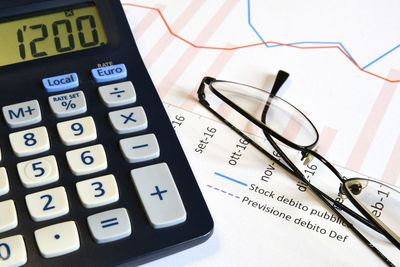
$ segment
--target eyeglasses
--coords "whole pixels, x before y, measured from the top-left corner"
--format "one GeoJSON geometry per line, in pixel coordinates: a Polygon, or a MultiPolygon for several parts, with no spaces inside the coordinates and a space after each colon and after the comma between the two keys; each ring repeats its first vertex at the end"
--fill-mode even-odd
{"type": "Polygon", "coordinates": [[[345,216],[343,212],[360,222],[383,235],[395,246],[400,250],[400,189],[380,181],[367,178],[346,178],[330,163],[316,151],[319,135],[317,129],[304,113],[283,99],[276,95],[289,76],[285,71],[279,71],[270,92],[265,91],[248,85],[215,79],[210,77],[204,77],[197,92],[199,102],[215,116],[262,153],[298,179],[303,187],[310,190],[365,244],[390,267],[395,265],[361,233],[345,216]],[[249,137],[245,132],[251,132],[257,131],[266,137],[269,144],[260,143],[257,139],[249,137]],[[297,150],[298,154],[287,153],[293,149],[297,150]],[[276,150],[272,154],[266,150],[276,150]],[[247,130],[242,132],[243,127],[247,130]]]}

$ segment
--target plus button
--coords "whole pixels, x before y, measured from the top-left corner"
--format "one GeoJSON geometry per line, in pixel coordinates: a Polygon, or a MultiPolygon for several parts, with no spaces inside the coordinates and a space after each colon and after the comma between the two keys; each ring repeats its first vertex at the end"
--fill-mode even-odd
{"type": "Polygon", "coordinates": [[[163,200],[162,194],[167,192],[167,190],[160,191],[159,187],[157,186],[155,186],[156,192],[150,194],[151,196],[158,195],[159,199],[162,200],[163,200]]]}

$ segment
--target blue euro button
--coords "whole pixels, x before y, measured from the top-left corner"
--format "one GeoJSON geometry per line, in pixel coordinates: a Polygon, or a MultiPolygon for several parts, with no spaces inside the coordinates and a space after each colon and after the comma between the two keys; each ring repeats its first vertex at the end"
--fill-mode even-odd
{"type": "Polygon", "coordinates": [[[61,91],[75,88],[79,86],[79,82],[78,77],[76,73],[71,73],[67,74],[61,75],[42,79],[42,82],[45,88],[49,93],[61,91]]]}
{"type": "Polygon", "coordinates": [[[117,64],[119,65],[114,65],[105,67],[97,68],[91,70],[93,77],[97,83],[109,82],[111,81],[123,79],[127,77],[127,72],[126,68],[124,64],[117,64]]]}

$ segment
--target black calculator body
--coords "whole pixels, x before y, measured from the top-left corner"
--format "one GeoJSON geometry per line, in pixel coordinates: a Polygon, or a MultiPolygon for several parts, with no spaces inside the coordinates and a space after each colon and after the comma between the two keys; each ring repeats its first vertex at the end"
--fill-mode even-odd
{"type": "Polygon", "coordinates": [[[99,266],[138,265],[199,244],[209,238],[213,229],[213,221],[165,110],[140,56],[120,2],[116,0],[56,0],[46,1],[16,0],[0,2],[0,132],[0,266],[16,265],[39,266],[99,266]]]}

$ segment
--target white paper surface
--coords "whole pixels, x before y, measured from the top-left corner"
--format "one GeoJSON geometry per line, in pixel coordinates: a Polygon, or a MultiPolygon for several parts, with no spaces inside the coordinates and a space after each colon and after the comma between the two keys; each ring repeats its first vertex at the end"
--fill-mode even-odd
{"type": "MultiPolygon", "coordinates": [[[[313,266],[379,266],[383,263],[345,227],[311,214],[314,209],[324,215],[327,209],[308,192],[301,192],[293,179],[276,167],[270,178],[262,178],[271,162],[250,146],[242,149],[235,165],[229,163],[232,155],[243,145],[235,134],[216,120],[197,103],[196,92],[202,78],[207,75],[222,79],[240,82],[269,90],[279,68],[289,72],[291,76],[278,95],[305,112],[320,132],[319,152],[344,171],[349,170],[400,185],[400,116],[400,95],[399,91],[400,65],[397,36],[400,29],[397,13],[400,7],[399,1],[309,1],[305,2],[291,1],[228,0],[222,1],[122,1],[141,54],[168,112],[203,193],[215,221],[215,231],[210,240],[196,247],[146,265],[151,266],[313,266]],[[307,207],[306,211],[284,203],[284,197],[307,207]],[[285,214],[282,218],[259,208],[266,206],[285,214]],[[267,197],[250,189],[256,186],[272,193],[267,197]],[[243,182],[246,186],[219,176],[216,172],[243,182]],[[258,205],[248,204],[247,198],[258,205]]],[[[399,251],[375,234],[367,231],[367,236],[396,264],[400,264],[399,251]]]]}

